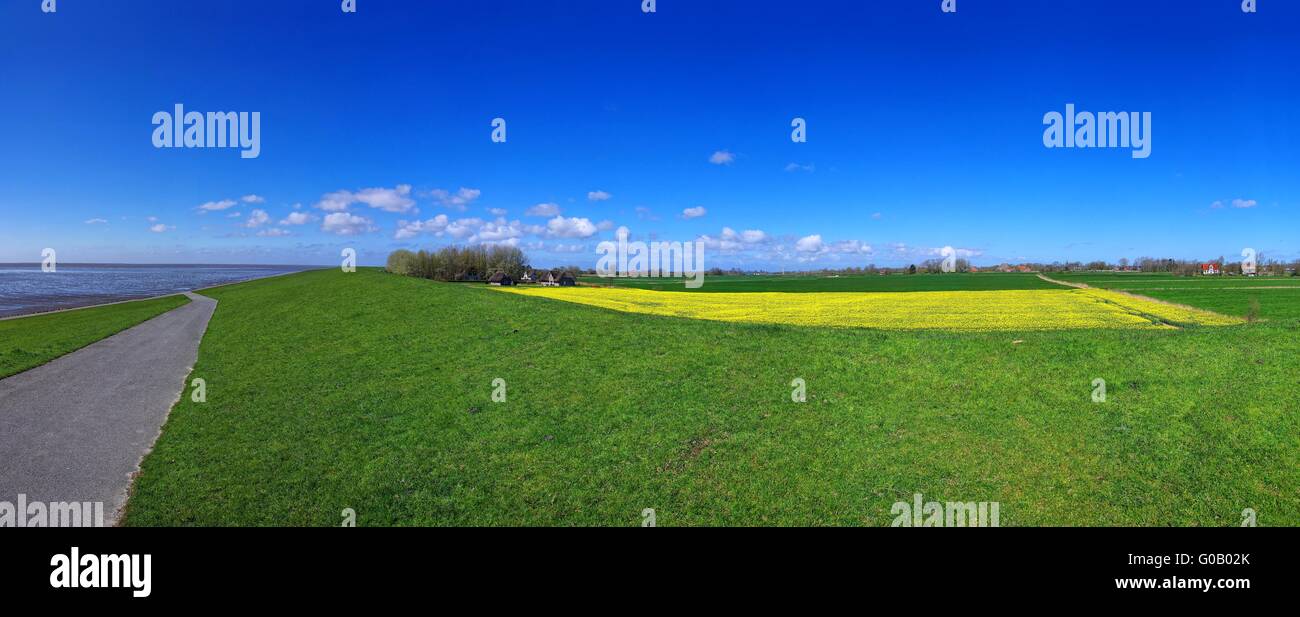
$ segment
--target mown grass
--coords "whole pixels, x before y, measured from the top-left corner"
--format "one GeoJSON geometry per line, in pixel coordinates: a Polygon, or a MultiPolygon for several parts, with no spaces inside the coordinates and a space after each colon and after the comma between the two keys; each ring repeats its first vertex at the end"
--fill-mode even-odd
{"type": "Polygon", "coordinates": [[[658,525],[889,525],[891,505],[918,492],[935,501],[999,501],[1002,525],[1239,525],[1243,508],[1256,509],[1260,525],[1300,525],[1300,322],[1182,330],[1084,330],[1014,333],[899,332],[711,322],[626,313],[362,270],[356,273],[313,272],[225,287],[209,293],[221,301],[203,342],[193,376],[207,379],[207,404],[181,397],[134,487],[125,522],[130,525],[339,525],[344,508],[355,509],[358,525],[639,525],[643,508],[655,508],[658,525]],[[791,380],[806,379],[807,403],[791,403],[791,380]],[[1091,403],[1092,379],[1107,380],[1107,403],[1091,403]],[[507,382],[507,403],[490,400],[496,377],[507,382]]]}
{"type": "Polygon", "coordinates": [[[1047,289],[1060,289],[1059,285],[1044,281],[1033,274],[1017,273],[950,273],[944,274],[888,275],[849,275],[833,276],[800,274],[782,275],[736,275],[706,276],[701,288],[687,289],[683,278],[622,278],[589,276],[579,277],[582,283],[596,285],[606,285],[665,291],[712,292],[721,293],[736,292],[882,292],[1047,289]]]}
{"type": "Polygon", "coordinates": [[[33,368],[190,302],[183,294],[161,298],[129,302],[25,317],[0,321],[0,378],[7,377],[33,368]]]}

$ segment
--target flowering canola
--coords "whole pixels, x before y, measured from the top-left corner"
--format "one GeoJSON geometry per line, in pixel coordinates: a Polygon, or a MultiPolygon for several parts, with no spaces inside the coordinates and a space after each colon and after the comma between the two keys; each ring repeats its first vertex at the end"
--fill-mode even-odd
{"type": "Polygon", "coordinates": [[[1074,329],[1097,328],[1169,328],[1188,325],[1230,325],[1242,322],[1238,318],[1101,289],[887,292],[837,292],[791,293],[780,292],[724,293],[674,292],[612,287],[502,287],[502,291],[590,305],[621,311],[720,321],[909,330],[950,330],[973,331],[1074,329]]]}

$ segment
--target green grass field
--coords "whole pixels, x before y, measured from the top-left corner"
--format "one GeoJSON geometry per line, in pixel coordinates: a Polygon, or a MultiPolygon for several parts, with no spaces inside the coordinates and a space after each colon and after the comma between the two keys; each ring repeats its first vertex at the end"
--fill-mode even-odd
{"type": "Polygon", "coordinates": [[[639,525],[643,508],[655,508],[658,525],[889,525],[892,504],[920,491],[928,501],[1000,501],[1002,525],[1239,525],[1244,508],[1254,508],[1260,525],[1300,525],[1300,321],[1279,319],[1250,325],[1180,330],[1079,330],[1015,333],[908,332],[738,324],[632,314],[493,291],[481,286],[443,284],[364,269],[354,274],[320,271],[239,284],[206,292],[220,300],[192,375],[207,380],[207,404],[181,397],[137,481],[127,510],[127,525],[339,525],[344,508],[355,509],[358,525],[639,525]],[[807,403],[791,403],[791,380],[806,380],[807,403]],[[1095,377],[1108,382],[1108,402],[1090,402],[1095,377]],[[493,379],[506,380],[507,402],[492,402],[493,379]]]}
{"type": "Polygon", "coordinates": [[[40,365],[190,302],[184,295],[168,297],[73,310],[0,321],[0,378],[7,377],[40,365]]]}
{"type": "Polygon", "coordinates": [[[975,274],[949,274],[817,276],[802,274],[780,275],[736,275],[706,276],[701,288],[687,289],[682,278],[620,278],[589,276],[579,277],[582,284],[607,285],[666,291],[714,292],[872,292],[939,291],[974,290],[1035,289],[1059,288],[1059,286],[1043,280],[1033,274],[1019,273],[979,273],[975,274]]]}
{"type": "Polygon", "coordinates": [[[1198,307],[1229,315],[1246,316],[1254,302],[1259,304],[1258,318],[1271,320],[1284,319],[1300,319],[1300,277],[1267,276],[1255,277],[1227,276],[1196,276],[1186,277],[1154,273],[1070,273],[1051,275],[1056,279],[1071,282],[1082,283],[1095,287],[1122,290],[1170,302],[1198,307]]]}

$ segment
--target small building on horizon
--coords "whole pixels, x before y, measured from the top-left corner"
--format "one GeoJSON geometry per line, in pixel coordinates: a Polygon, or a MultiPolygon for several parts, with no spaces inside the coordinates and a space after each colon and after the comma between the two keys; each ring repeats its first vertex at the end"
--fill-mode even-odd
{"type": "Polygon", "coordinates": [[[1201,265],[1202,275],[1217,275],[1221,274],[1221,269],[1218,263],[1205,263],[1201,265]]]}
{"type": "Polygon", "coordinates": [[[497,272],[490,277],[488,281],[490,285],[499,286],[514,286],[515,282],[514,279],[504,272],[497,272]]]}

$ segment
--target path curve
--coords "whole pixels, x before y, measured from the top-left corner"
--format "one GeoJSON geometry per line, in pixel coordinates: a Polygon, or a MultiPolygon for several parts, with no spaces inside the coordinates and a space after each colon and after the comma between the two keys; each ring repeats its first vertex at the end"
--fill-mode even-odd
{"type": "Polygon", "coordinates": [[[169,411],[183,393],[201,341],[218,302],[208,297],[186,292],[192,302],[23,373],[0,380],[0,500],[16,505],[19,493],[29,502],[103,502],[104,524],[116,524],[126,500],[132,478],[159,435],[169,411]]]}

